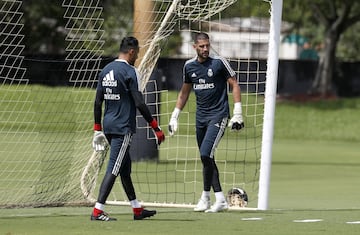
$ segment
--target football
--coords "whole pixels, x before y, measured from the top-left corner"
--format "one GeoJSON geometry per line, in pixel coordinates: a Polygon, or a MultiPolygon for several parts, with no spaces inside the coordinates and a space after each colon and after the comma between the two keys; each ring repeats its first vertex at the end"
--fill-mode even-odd
{"type": "Polygon", "coordinates": [[[248,196],[244,189],[238,188],[233,188],[228,191],[227,200],[228,203],[230,207],[246,207],[248,203],[248,196]]]}

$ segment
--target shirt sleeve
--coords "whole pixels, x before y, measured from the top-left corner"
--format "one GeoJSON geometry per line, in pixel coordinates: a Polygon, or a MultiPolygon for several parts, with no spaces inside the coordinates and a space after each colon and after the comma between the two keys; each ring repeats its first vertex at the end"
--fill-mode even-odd
{"type": "Polygon", "coordinates": [[[140,87],[141,81],[141,75],[138,69],[134,67],[136,77],[137,83],[137,90],[141,92],[142,92],[141,89],[141,85],[140,87]]]}
{"type": "Polygon", "coordinates": [[[192,83],[192,81],[190,77],[188,76],[187,69],[187,64],[186,62],[183,68],[183,82],[186,83],[192,83]]]}
{"type": "Polygon", "coordinates": [[[131,92],[131,96],[132,96],[135,103],[135,105],[144,118],[149,124],[153,119],[152,115],[148,107],[145,103],[141,92],[140,91],[136,91],[132,90],[131,92]]]}
{"type": "Polygon", "coordinates": [[[96,90],[96,93],[94,105],[94,123],[97,124],[101,124],[102,109],[103,97],[101,82],[101,79],[99,78],[96,90]]]}
{"type": "Polygon", "coordinates": [[[223,65],[224,69],[224,71],[226,78],[227,79],[231,77],[233,77],[237,74],[235,72],[232,68],[230,64],[225,58],[221,57],[219,57],[219,58],[223,65]]]}
{"type": "Polygon", "coordinates": [[[153,118],[150,111],[144,101],[140,86],[139,87],[140,81],[141,83],[140,76],[141,76],[138,70],[134,67],[134,75],[131,80],[130,87],[129,86],[130,93],[134,101],[136,107],[142,115],[147,122],[150,123],[153,119],[153,118]]]}

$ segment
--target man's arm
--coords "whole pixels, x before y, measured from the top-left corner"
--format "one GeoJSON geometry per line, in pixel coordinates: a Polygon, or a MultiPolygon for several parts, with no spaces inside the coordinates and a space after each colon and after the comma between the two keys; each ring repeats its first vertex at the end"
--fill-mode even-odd
{"type": "Polygon", "coordinates": [[[235,77],[229,77],[231,78],[227,78],[229,79],[227,80],[232,89],[232,92],[234,103],[241,102],[241,93],[240,86],[239,86],[235,77]]]}
{"type": "Polygon", "coordinates": [[[102,111],[103,95],[101,91],[102,90],[97,89],[96,92],[95,100],[94,105],[94,130],[96,131],[100,131],[102,130],[101,125],[102,111]]]}
{"type": "Polygon", "coordinates": [[[135,90],[133,91],[132,89],[131,94],[132,98],[133,97],[135,104],[135,105],[140,112],[141,114],[148,123],[152,123],[151,122],[153,119],[152,115],[147,105],[145,104],[142,93],[139,91],[135,90]]]}
{"type": "Polygon", "coordinates": [[[185,105],[186,104],[190,94],[192,88],[192,84],[190,83],[183,83],[182,87],[179,93],[176,105],[176,109],[177,108],[181,110],[182,110],[185,105]]]}
{"type": "Polygon", "coordinates": [[[106,146],[108,145],[107,139],[102,131],[101,119],[102,115],[102,110],[103,96],[100,86],[98,89],[97,87],[94,105],[94,125],[93,130],[94,128],[93,145],[93,149],[96,151],[104,151],[106,146]]]}
{"type": "Polygon", "coordinates": [[[192,88],[192,84],[190,83],[183,83],[181,90],[180,90],[174,111],[172,113],[168,127],[168,129],[170,136],[173,136],[175,132],[176,130],[177,132],[178,122],[178,118],[181,111],[187,102],[188,99],[192,88]]]}
{"type": "Polygon", "coordinates": [[[241,93],[240,86],[239,86],[235,77],[231,77],[227,80],[230,85],[232,89],[234,103],[233,116],[230,120],[228,127],[230,127],[232,131],[233,130],[237,131],[242,129],[243,127],[244,129],[244,124],[242,114],[241,97],[241,93]]]}
{"type": "Polygon", "coordinates": [[[140,112],[144,118],[149,124],[152,128],[157,139],[157,143],[160,145],[165,139],[165,136],[158,123],[156,119],[152,117],[152,115],[148,107],[145,103],[141,92],[137,90],[131,90],[131,96],[133,97],[135,104],[135,105],[140,112]]]}

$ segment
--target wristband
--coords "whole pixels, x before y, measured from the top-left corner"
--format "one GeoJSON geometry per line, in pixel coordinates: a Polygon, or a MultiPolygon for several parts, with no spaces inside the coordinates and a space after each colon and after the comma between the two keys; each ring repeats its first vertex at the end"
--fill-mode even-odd
{"type": "Polygon", "coordinates": [[[102,129],[101,124],[99,124],[95,123],[94,126],[94,131],[101,131],[102,129]]]}
{"type": "Polygon", "coordinates": [[[181,111],[179,108],[175,107],[173,112],[172,113],[171,118],[179,119],[178,118],[178,117],[181,111]]]}
{"type": "Polygon", "coordinates": [[[158,123],[156,119],[154,117],[153,120],[148,124],[154,129],[158,128],[158,123]]]}
{"type": "Polygon", "coordinates": [[[242,114],[242,109],[241,102],[237,102],[235,103],[234,104],[234,110],[233,111],[234,115],[237,114],[242,114]]]}

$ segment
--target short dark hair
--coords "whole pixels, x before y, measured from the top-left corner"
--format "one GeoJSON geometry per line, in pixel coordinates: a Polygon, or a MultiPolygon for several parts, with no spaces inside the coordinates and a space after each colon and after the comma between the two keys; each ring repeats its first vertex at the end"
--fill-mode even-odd
{"type": "Polygon", "coordinates": [[[209,40],[209,38],[208,34],[203,32],[198,32],[200,33],[196,33],[194,37],[194,43],[197,43],[199,39],[200,40],[209,40]]]}
{"type": "Polygon", "coordinates": [[[126,53],[131,49],[138,49],[139,47],[139,43],[137,39],[134,37],[130,36],[128,37],[124,37],[121,42],[120,47],[120,52],[125,53],[126,53]]]}

